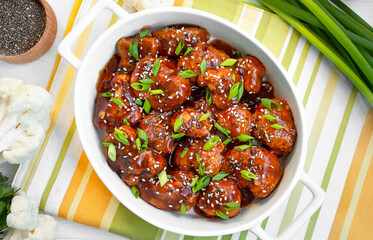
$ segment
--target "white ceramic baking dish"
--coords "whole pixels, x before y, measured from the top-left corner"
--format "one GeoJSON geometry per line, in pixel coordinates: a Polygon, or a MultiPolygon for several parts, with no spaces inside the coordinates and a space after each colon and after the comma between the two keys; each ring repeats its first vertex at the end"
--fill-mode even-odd
{"type": "Polygon", "coordinates": [[[152,224],[156,226],[176,233],[199,236],[213,236],[233,233],[248,229],[262,239],[275,239],[270,236],[260,227],[259,223],[273,212],[290,194],[295,185],[300,181],[312,192],[313,198],[309,204],[292,223],[277,239],[288,239],[320,206],[324,198],[324,192],[303,171],[307,144],[304,112],[301,102],[296,95],[295,87],[289,79],[285,70],[277,60],[261,43],[227,20],[206,12],[187,8],[168,8],[147,10],[132,14],[129,14],[113,2],[109,0],[100,0],[65,38],[59,46],[59,53],[71,63],[75,68],[79,69],[75,87],[75,99],[74,103],[76,122],[80,138],[88,158],[97,174],[106,186],[117,199],[135,214],[152,224]],[[292,109],[298,134],[294,149],[284,160],[284,175],[278,187],[268,198],[256,201],[248,208],[241,209],[240,214],[228,221],[216,219],[208,219],[197,215],[191,211],[185,216],[179,213],[160,210],[152,206],[141,199],[135,199],[130,189],[108,166],[104,157],[98,131],[93,124],[94,105],[96,94],[96,84],[100,71],[116,50],[116,41],[121,37],[132,35],[140,31],[142,27],[149,25],[153,30],[173,24],[187,24],[199,25],[207,29],[213,38],[221,39],[242,50],[244,55],[249,54],[253,55],[260,59],[266,68],[266,77],[274,86],[276,96],[281,99],[286,99],[292,109]],[[72,49],[74,42],[83,31],[104,9],[109,9],[117,15],[119,20],[98,38],[81,61],[73,55],[72,49]]]}

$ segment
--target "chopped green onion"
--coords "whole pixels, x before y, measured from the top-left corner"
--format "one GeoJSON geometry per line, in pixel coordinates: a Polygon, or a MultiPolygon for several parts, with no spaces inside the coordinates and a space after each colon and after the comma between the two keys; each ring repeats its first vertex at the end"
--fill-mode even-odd
{"type": "Polygon", "coordinates": [[[208,106],[210,106],[212,102],[212,98],[210,89],[207,89],[206,94],[206,99],[208,106]]]}
{"type": "Polygon", "coordinates": [[[184,204],[183,203],[182,201],[180,208],[180,212],[184,215],[186,214],[186,208],[184,204]]]}
{"type": "Polygon", "coordinates": [[[228,136],[231,132],[229,129],[221,127],[217,122],[214,122],[214,125],[219,131],[228,136]]]}
{"type": "Polygon", "coordinates": [[[142,100],[138,99],[136,99],[135,102],[137,105],[142,106],[143,104],[142,100]]]}
{"type": "Polygon", "coordinates": [[[150,112],[151,108],[151,106],[148,100],[146,99],[144,102],[143,106],[142,106],[145,112],[148,113],[150,112]]]}
{"type": "Polygon", "coordinates": [[[134,43],[130,45],[129,50],[129,52],[130,56],[136,57],[134,58],[137,60],[139,60],[138,51],[138,42],[136,39],[134,43]]]}
{"type": "Polygon", "coordinates": [[[200,69],[202,77],[203,76],[207,68],[207,63],[206,65],[205,56],[200,64],[200,69]]]}
{"type": "Polygon", "coordinates": [[[110,159],[115,162],[116,160],[116,149],[114,144],[112,143],[110,143],[108,147],[108,155],[109,159],[110,159]]]}
{"type": "Polygon", "coordinates": [[[182,126],[183,120],[183,114],[181,113],[179,117],[177,119],[174,124],[174,132],[177,132],[180,128],[182,126]]]}
{"type": "Polygon", "coordinates": [[[120,98],[112,97],[111,100],[113,102],[117,105],[121,107],[126,106],[122,101],[123,100],[118,99],[120,98]]]}
{"type": "Polygon", "coordinates": [[[148,143],[146,142],[144,142],[141,147],[140,149],[140,153],[141,153],[145,152],[148,146],[148,143]]]}
{"type": "Polygon", "coordinates": [[[257,176],[253,173],[249,171],[245,170],[241,170],[240,173],[242,178],[243,178],[250,181],[257,178],[257,176]]]}
{"type": "Polygon", "coordinates": [[[152,72],[154,76],[157,76],[160,66],[160,60],[158,59],[156,59],[154,63],[152,68],[152,72]]]}
{"type": "Polygon", "coordinates": [[[240,58],[242,58],[242,55],[240,51],[238,50],[235,51],[237,57],[240,58]]]}
{"type": "Polygon", "coordinates": [[[210,140],[206,142],[203,147],[204,150],[209,150],[221,139],[217,136],[212,137],[214,138],[208,139],[210,140]]]}
{"type": "Polygon", "coordinates": [[[231,87],[229,96],[229,100],[233,99],[236,95],[237,96],[239,90],[240,84],[240,82],[235,83],[232,87],[231,87]]]}
{"type": "Polygon", "coordinates": [[[128,136],[125,132],[124,132],[120,130],[117,128],[115,128],[114,131],[115,131],[114,134],[115,139],[120,142],[128,146],[130,145],[128,139],[127,140],[128,136]]]}
{"type": "Polygon", "coordinates": [[[198,75],[198,74],[194,72],[191,70],[187,70],[180,72],[177,74],[184,78],[191,78],[198,75]]]}
{"type": "Polygon", "coordinates": [[[198,153],[195,153],[196,157],[196,160],[199,165],[200,163],[200,157],[198,153]]]}
{"type": "Polygon", "coordinates": [[[158,177],[160,184],[161,187],[165,185],[167,183],[168,179],[167,174],[165,170],[162,170],[162,172],[158,174],[158,177]]]}
{"type": "Polygon", "coordinates": [[[153,95],[157,95],[165,93],[162,91],[164,90],[159,89],[155,89],[157,90],[150,90],[150,93],[153,95]]]}
{"type": "Polygon", "coordinates": [[[228,138],[222,143],[225,145],[229,144],[233,139],[232,138],[228,138]]]}
{"type": "Polygon", "coordinates": [[[278,124],[273,124],[269,126],[275,129],[279,130],[284,128],[285,127],[278,124]]]}
{"type": "Polygon", "coordinates": [[[150,87],[150,85],[149,84],[134,82],[136,83],[132,83],[131,86],[133,88],[138,91],[145,91],[149,89],[150,87]]]}
{"type": "Polygon", "coordinates": [[[279,119],[275,117],[270,115],[263,115],[262,117],[272,122],[274,122],[278,120],[279,119]]]}
{"type": "Polygon", "coordinates": [[[242,81],[240,84],[239,90],[238,88],[237,101],[240,101],[241,97],[242,98],[244,91],[244,85],[242,81]]]}
{"type": "Polygon", "coordinates": [[[137,128],[138,132],[138,137],[143,141],[147,143],[148,143],[148,138],[146,132],[139,128],[137,128]]]}
{"type": "Polygon", "coordinates": [[[199,166],[199,173],[202,177],[205,173],[205,166],[201,164],[199,166]]]}
{"type": "Polygon", "coordinates": [[[139,80],[140,83],[147,84],[154,83],[154,81],[153,80],[149,78],[147,78],[139,80]]]}
{"type": "Polygon", "coordinates": [[[189,148],[185,147],[182,152],[180,156],[182,158],[185,156],[188,151],[188,149],[189,148]]]}
{"type": "Polygon", "coordinates": [[[209,117],[211,113],[205,113],[207,114],[203,114],[199,120],[198,122],[204,121],[205,120],[209,117]]]}
{"type": "Polygon", "coordinates": [[[132,188],[132,192],[135,198],[137,199],[139,196],[139,191],[135,185],[133,185],[132,188]]]}
{"type": "Polygon", "coordinates": [[[178,134],[173,134],[171,137],[171,138],[176,139],[183,137],[185,134],[186,133],[176,133],[178,134]]]}
{"type": "Polygon", "coordinates": [[[237,59],[236,59],[229,58],[225,60],[219,65],[222,66],[233,66],[237,61],[237,59]]]}
{"type": "Polygon", "coordinates": [[[146,37],[148,35],[149,31],[150,30],[146,30],[141,32],[140,33],[140,38],[146,37]]]}
{"type": "Polygon", "coordinates": [[[194,185],[192,189],[193,193],[194,193],[208,186],[208,185],[210,181],[210,177],[206,176],[204,176],[198,180],[196,184],[197,185],[194,185]]]}
{"type": "Polygon", "coordinates": [[[216,210],[216,212],[217,216],[223,219],[224,220],[229,220],[230,219],[229,216],[222,212],[218,210],[216,210]]]}
{"type": "Polygon", "coordinates": [[[261,102],[263,106],[272,112],[273,112],[272,105],[270,104],[272,104],[277,108],[280,110],[281,110],[281,108],[280,104],[268,98],[261,98],[261,102]]]}
{"type": "Polygon", "coordinates": [[[241,146],[237,146],[234,148],[240,151],[242,151],[252,146],[248,145],[239,145],[241,146]]]}
{"type": "Polygon", "coordinates": [[[240,135],[236,137],[236,138],[241,141],[244,142],[248,142],[246,141],[251,140],[255,138],[249,135],[243,134],[240,135]]]}
{"type": "Polygon", "coordinates": [[[193,187],[197,182],[199,178],[199,176],[196,176],[192,181],[190,184],[190,187],[193,187]]]}
{"type": "Polygon", "coordinates": [[[184,54],[184,56],[188,55],[191,51],[193,48],[192,47],[188,47],[184,54]]]}
{"type": "Polygon", "coordinates": [[[240,205],[236,202],[229,202],[222,205],[222,206],[225,210],[229,211],[239,208],[240,205]]]}
{"type": "Polygon", "coordinates": [[[103,146],[107,147],[111,144],[113,143],[106,142],[102,142],[103,146]]]}
{"type": "Polygon", "coordinates": [[[130,124],[126,118],[123,118],[123,124],[126,125],[130,125],[130,124]]]}
{"type": "Polygon", "coordinates": [[[178,44],[177,49],[176,47],[175,54],[178,55],[179,55],[181,51],[184,47],[184,41],[185,40],[181,39],[178,44]]]}
{"type": "Polygon", "coordinates": [[[103,98],[104,97],[111,97],[114,95],[110,92],[106,92],[101,94],[103,98]]]}
{"type": "Polygon", "coordinates": [[[136,147],[139,151],[141,148],[141,140],[138,138],[137,137],[135,144],[136,142],[136,147]]]}
{"type": "Polygon", "coordinates": [[[217,180],[221,180],[222,179],[228,175],[230,174],[228,173],[226,173],[222,171],[218,173],[214,176],[213,176],[212,180],[217,181],[217,180]]]}

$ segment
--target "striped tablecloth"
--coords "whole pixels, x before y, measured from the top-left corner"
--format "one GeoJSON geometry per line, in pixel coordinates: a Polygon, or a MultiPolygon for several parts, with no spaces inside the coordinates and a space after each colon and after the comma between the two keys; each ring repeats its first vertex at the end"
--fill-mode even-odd
{"type": "MultiPolygon", "coordinates": [[[[237,0],[176,0],[175,5],[201,9],[228,19],[259,40],[277,57],[289,73],[303,102],[308,122],[309,138],[305,170],[327,193],[326,201],[317,213],[299,229],[293,239],[373,239],[373,229],[371,225],[373,218],[373,189],[373,167],[371,163],[373,155],[373,110],[347,79],[338,69],[301,35],[275,15],[252,6],[246,5],[237,0]]],[[[205,238],[185,236],[162,230],[147,223],[129,211],[113,197],[94,172],[82,148],[76,129],[73,111],[73,93],[76,70],[57,55],[47,88],[50,92],[54,100],[51,116],[51,126],[47,133],[46,139],[39,152],[29,163],[21,165],[14,180],[15,186],[20,187],[39,202],[40,209],[67,219],[110,231],[132,239],[256,239],[251,233],[246,231],[224,236],[214,236],[205,238]]],[[[299,184],[288,199],[270,216],[262,222],[262,227],[271,234],[275,235],[282,232],[297,214],[310,201],[310,193],[299,184]]],[[[118,19],[107,12],[94,21],[76,42],[75,54],[81,57],[100,34],[118,19]]],[[[66,34],[97,0],[66,1],[66,25],[62,26],[66,34]]],[[[116,1],[122,6],[123,0],[116,1]]]]}

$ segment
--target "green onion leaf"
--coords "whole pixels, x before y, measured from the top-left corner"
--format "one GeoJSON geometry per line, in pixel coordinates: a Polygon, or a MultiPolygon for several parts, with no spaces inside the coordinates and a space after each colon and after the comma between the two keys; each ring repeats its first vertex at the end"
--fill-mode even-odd
{"type": "Polygon", "coordinates": [[[233,139],[232,138],[228,138],[222,143],[225,145],[229,144],[233,139]]]}
{"type": "Polygon", "coordinates": [[[257,176],[253,173],[249,171],[245,170],[241,170],[240,173],[242,178],[243,178],[250,181],[257,178],[257,176]]]}
{"type": "Polygon", "coordinates": [[[212,102],[212,98],[210,89],[207,89],[206,94],[206,99],[208,106],[210,106],[212,102]]]}
{"type": "Polygon", "coordinates": [[[184,78],[191,78],[198,75],[198,74],[194,72],[191,70],[187,70],[180,72],[177,74],[184,78]]]}
{"type": "Polygon", "coordinates": [[[252,146],[248,145],[239,145],[241,146],[237,146],[234,148],[240,151],[242,151],[252,146]]]}
{"type": "Polygon", "coordinates": [[[136,99],[135,102],[137,105],[142,106],[143,104],[142,100],[138,99],[136,99]]]}
{"type": "Polygon", "coordinates": [[[153,80],[149,78],[147,78],[139,80],[140,83],[147,84],[154,83],[154,81],[153,80]]]}
{"type": "Polygon", "coordinates": [[[151,108],[151,106],[148,100],[146,99],[144,102],[143,106],[142,106],[145,112],[148,113],[150,112],[151,108]]]}
{"type": "Polygon", "coordinates": [[[204,150],[208,150],[212,148],[220,139],[218,136],[214,136],[213,138],[209,139],[210,140],[206,142],[203,147],[204,150]]]}
{"type": "Polygon", "coordinates": [[[239,90],[238,88],[237,101],[240,101],[241,97],[242,98],[244,91],[244,85],[242,81],[240,84],[239,90]]]}
{"type": "Polygon", "coordinates": [[[138,137],[144,142],[148,143],[148,138],[146,132],[139,128],[137,128],[138,132],[138,137]]]}
{"type": "Polygon", "coordinates": [[[182,158],[185,156],[188,151],[188,149],[189,148],[185,147],[182,152],[180,156],[182,158]]]}
{"type": "Polygon", "coordinates": [[[272,112],[273,112],[272,105],[270,104],[272,104],[277,108],[280,110],[281,110],[281,106],[279,105],[280,104],[270,99],[266,98],[261,98],[261,102],[263,106],[272,112]]]}
{"type": "Polygon", "coordinates": [[[103,142],[102,141],[103,146],[107,147],[111,144],[113,143],[103,142]]]}
{"type": "Polygon", "coordinates": [[[222,66],[233,66],[237,61],[237,59],[236,59],[229,58],[225,60],[219,65],[222,66]]]}
{"type": "Polygon", "coordinates": [[[209,117],[211,113],[205,113],[207,114],[203,114],[199,120],[198,122],[204,121],[205,120],[209,117]]]}
{"type": "Polygon", "coordinates": [[[154,76],[157,76],[160,66],[160,60],[158,59],[156,59],[154,63],[152,68],[152,72],[154,76]]]}
{"type": "Polygon", "coordinates": [[[148,143],[146,142],[144,142],[141,147],[140,149],[140,153],[141,153],[145,152],[148,146],[148,143]]]}
{"type": "Polygon", "coordinates": [[[180,212],[184,215],[186,214],[186,208],[184,204],[183,203],[182,201],[180,208],[180,212]]]}
{"type": "Polygon", "coordinates": [[[178,134],[173,134],[171,137],[171,138],[176,139],[183,137],[185,134],[186,133],[176,133],[178,134]]]}
{"type": "Polygon", "coordinates": [[[200,69],[202,77],[203,76],[207,68],[207,63],[206,65],[205,56],[200,64],[200,69]]]}
{"type": "Polygon", "coordinates": [[[216,210],[216,212],[217,216],[225,220],[229,220],[230,219],[229,216],[222,212],[218,210],[216,210]]]}
{"type": "Polygon", "coordinates": [[[150,30],[146,30],[141,32],[140,33],[140,38],[146,37],[148,35],[149,31],[150,30]]]}
{"type": "Polygon", "coordinates": [[[262,117],[272,122],[278,121],[278,118],[274,117],[270,115],[263,115],[262,117]]]}
{"type": "Polygon", "coordinates": [[[132,192],[135,198],[137,199],[139,196],[139,191],[135,185],[133,185],[132,188],[132,192]]]}
{"type": "Polygon", "coordinates": [[[237,96],[239,90],[240,84],[240,82],[235,83],[232,87],[231,87],[229,96],[229,100],[233,99],[236,95],[237,96]]]}
{"type": "Polygon", "coordinates": [[[168,179],[167,174],[165,170],[162,170],[162,172],[158,174],[158,176],[160,184],[161,187],[165,185],[167,183],[168,179]]]}
{"type": "Polygon", "coordinates": [[[240,135],[236,137],[236,138],[241,141],[244,142],[246,142],[255,138],[249,135],[243,134],[240,135]]]}
{"type": "Polygon", "coordinates": [[[110,92],[106,92],[101,94],[103,98],[104,97],[111,97],[114,95],[110,92]]]}
{"type": "Polygon", "coordinates": [[[239,208],[240,205],[236,202],[229,202],[222,205],[222,206],[225,210],[229,211],[239,208]]]}
{"type": "Polygon", "coordinates": [[[214,122],[214,125],[219,131],[228,136],[231,132],[229,129],[221,127],[217,122],[214,122]]]}
{"type": "Polygon", "coordinates": [[[124,132],[120,130],[117,128],[115,128],[114,131],[115,131],[114,134],[115,139],[120,142],[128,146],[129,146],[128,135],[124,132]]]}
{"type": "Polygon", "coordinates": [[[141,141],[138,137],[136,140],[136,147],[139,151],[141,148],[141,141]]]}
{"type": "Polygon", "coordinates": [[[184,47],[184,41],[185,40],[181,39],[178,44],[177,49],[176,47],[175,54],[178,55],[179,55],[181,51],[184,47]]]}
{"type": "Polygon", "coordinates": [[[134,43],[130,45],[129,50],[129,52],[130,56],[136,57],[134,58],[137,60],[139,60],[138,51],[138,42],[136,39],[134,43]]]}
{"type": "Polygon", "coordinates": [[[194,193],[208,186],[208,185],[210,181],[210,177],[206,176],[204,176],[198,180],[196,184],[197,185],[194,185],[192,189],[193,193],[194,193]]]}
{"type": "Polygon", "coordinates": [[[134,82],[136,83],[132,83],[131,86],[133,88],[138,91],[145,91],[149,89],[150,87],[150,85],[149,84],[134,82]]]}
{"type": "Polygon", "coordinates": [[[180,128],[182,126],[183,120],[183,114],[180,114],[180,115],[176,121],[175,120],[174,127],[174,132],[177,132],[180,128]]]}
{"type": "Polygon", "coordinates": [[[205,166],[201,164],[199,166],[199,173],[202,177],[205,173],[205,166]]]}
{"type": "Polygon", "coordinates": [[[193,187],[197,182],[199,178],[199,176],[196,176],[192,181],[190,184],[190,187],[193,187]]]}
{"type": "Polygon", "coordinates": [[[273,124],[269,126],[275,129],[279,130],[284,128],[285,127],[278,124],[273,124]]]}
{"type": "Polygon", "coordinates": [[[188,55],[191,51],[193,48],[192,47],[188,47],[184,54],[184,56],[188,55]]]}
{"type": "Polygon", "coordinates": [[[126,106],[119,98],[114,97],[110,99],[112,100],[111,101],[115,103],[117,105],[121,107],[126,106]]]}
{"type": "Polygon", "coordinates": [[[222,179],[228,175],[230,174],[228,173],[226,173],[222,171],[218,173],[214,176],[213,176],[212,180],[217,181],[217,180],[221,180],[222,179]]]}
{"type": "Polygon", "coordinates": [[[150,93],[153,95],[157,95],[165,93],[162,91],[164,90],[159,89],[155,89],[157,90],[150,90],[150,93]]]}
{"type": "Polygon", "coordinates": [[[196,160],[199,165],[200,163],[200,157],[198,153],[195,153],[196,157],[196,160]]]}
{"type": "Polygon", "coordinates": [[[235,51],[237,57],[240,58],[242,58],[242,55],[240,51],[238,50],[235,51]]]}
{"type": "Polygon", "coordinates": [[[123,118],[123,124],[126,125],[130,125],[130,124],[126,118],[123,118]]]}
{"type": "Polygon", "coordinates": [[[116,148],[114,144],[112,143],[110,143],[108,147],[108,155],[109,159],[110,159],[115,162],[116,160],[116,148]]]}

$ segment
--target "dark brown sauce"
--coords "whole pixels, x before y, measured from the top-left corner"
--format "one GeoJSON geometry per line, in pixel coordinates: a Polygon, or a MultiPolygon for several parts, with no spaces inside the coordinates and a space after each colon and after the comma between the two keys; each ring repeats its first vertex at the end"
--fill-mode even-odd
{"type": "Polygon", "coordinates": [[[237,56],[240,55],[236,53],[240,52],[239,53],[241,52],[236,48],[232,46],[228,43],[224,41],[219,39],[216,39],[209,42],[209,44],[213,46],[215,48],[223,51],[227,54],[232,58],[238,58],[243,56],[237,56]]]}
{"type": "Polygon", "coordinates": [[[114,75],[112,74],[116,74],[120,61],[121,58],[120,58],[119,54],[114,54],[113,56],[105,66],[100,72],[96,87],[97,92],[102,93],[102,92],[106,92],[107,88],[110,84],[110,82],[112,79],[114,75]]]}
{"type": "Polygon", "coordinates": [[[255,198],[254,197],[250,191],[249,189],[242,189],[241,187],[240,191],[241,190],[242,197],[241,202],[241,208],[247,207],[249,204],[253,202],[255,198]]]}
{"type": "Polygon", "coordinates": [[[245,104],[252,113],[254,112],[256,107],[260,104],[261,101],[259,100],[262,98],[270,98],[270,99],[275,97],[274,95],[274,91],[272,85],[268,82],[262,82],[262,85],[260,91],[256,94],[251,94],[253,95],[248,94],[244,95],[242,99],[242,103],[245,104]]]}

